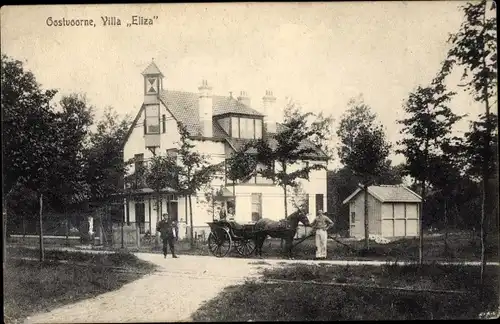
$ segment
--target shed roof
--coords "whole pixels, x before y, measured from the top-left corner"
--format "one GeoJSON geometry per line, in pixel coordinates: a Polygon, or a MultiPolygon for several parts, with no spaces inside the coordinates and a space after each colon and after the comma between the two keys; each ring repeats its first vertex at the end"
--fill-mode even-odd
{"type": "MultiPolygon", "coordinates": [[[[418,203],[422,201],[422,198],[416,193],[405,186],[401,184],[399,185],[388,185],[368,186],[368,193],[372,196],[378,200],[383,203],[392,202],[413,202],[418,203]]],[[[357,189],[349,196],[343,201],[343,204],[346,204],[361,192],[363,191],[363,187],[361,186],[357,189]]]]}

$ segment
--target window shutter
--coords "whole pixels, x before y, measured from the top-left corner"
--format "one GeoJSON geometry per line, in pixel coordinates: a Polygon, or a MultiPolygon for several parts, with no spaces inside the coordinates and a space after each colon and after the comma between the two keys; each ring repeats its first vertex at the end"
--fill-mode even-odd
{"type": "Polygon", "coordinates": [[[166,117],[163,113],[162,117],[162,121],[163,133],[167,132],[166,131],[166,117]]]}
{"type": "Polygon", "coordinates": [[[143,124],[144,130],[144,134],[147,134],[147,123],[146,122],[147,118],[145,116],[143,124]]]}

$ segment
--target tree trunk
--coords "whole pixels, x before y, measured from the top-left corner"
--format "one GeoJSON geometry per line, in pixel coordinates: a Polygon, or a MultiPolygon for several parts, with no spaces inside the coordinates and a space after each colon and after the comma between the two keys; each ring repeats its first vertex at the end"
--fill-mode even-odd
{"type": "Polygon", "coordinates": [[[425,204],[426,186],[426,180],[424,179],[421,183],[422,202],[421,205],[422,206],[419,217],[419,264],[422,265],[423,263],[423,213],[425,204]]]}
{"type": "Polygon", "coordinates": [[[364,184],[364,222],[365,242],[365,249],[368,249],[369,247],[369,231],[368,212],[368,185],[366,184],[364,184]]]}
{"type": "Polygon", "coordinates": [[[40,262],[43,262],[44,260],[44,253],[43,234],[43,194],[40,194],[39,199],[39,219],[40,233],[39,237],[40,257],[40,262]]]}
{"type": "MultiPolygon", "coordinates": [[[[482,73],[483,89],[483,99],[485,103],[485,127],[486,133],[484,137],[484,152],[482,169],[483,177],[483,188],[481,206],[481,281],[481,287],[483,286],[484,280],[484,273],[486,265],[486,257],[485,253],[486,247],[486,229],[485,222],[487,207],[487,200],[489,188],[488,187],[488,183],[490,176],[489,164],[490,156],[491,124],[490,126],[490,112],[488,88],[488,78],[486,60],[486,55],[485,42],[483,37],[482,65],[483,69],[482,73]]],[[[483,28],[485,28],[486,20],[487,3],[486,1],[483,16],[483,28]]]]}
{"type": "MultiPolygon", "coordinates": [[[[284,206],[285,220],[288,215],[287,212],[287,190],[286,192],[287,186],[285,185],[283,186],[284,192],[284,206]]],[[[284,248],[284,239],[281,239],[280,242],[280,246],[283,251],[284,248]]]]}
{"type": "Polygon", "coordinates": [[[22,220],[22,224],[23,236],[23,242],[25,241],[26,233],[26,216],[23,212],[22,220]]]}
{"type": "Polygon", "coordinates": [[[486,182],[483,177],[483,188],[481,198],[481,221],[480,226],[481,248],[481,262],[480,279],[481,287],[483,286],[484,280],[484,273],[486,265],[486,257],[485,253],[486,239],[485,223],[486,205],[486,199],[487,185],[485,185],[486,182]]]}
{"type": "MultiPolygon", "coordinates": [[[[161,210],[161,193],[158,189],[157,194],[156,204],[157,214],[157,223],[162,219],[161,210]]],[[[161,242],[159,241],[160,239],[160,235],[159,237],[158,232],[155,239],[155,246],[159,246],[161,242]]]]}
{"type": "Polygon", "coordinates": [[[69,246],[69,219],[67,211],[67,208],[64,209],[66,220],[66,245],[69,246]]]}
{"type": "Polygon", "coordinates": [[[3,261],[4,271],[5,269],[5,264],[7,252],[7,200],[5,196],[2,197],[3,205],[2,211],[3,219],[3,261]]]}
{"type": "Polygon", "coordinates": [[[449,248],[448,243],[448,221],[447,206],[447,202],[445,197],[444,204],[444,228],[445,232],[444,241],[444,252],[446,256],[448,253],[449,248]]]}
{"type": "Polygon", "coordinates": [[[192,202],[191,195],[188,195],[189,202],[190,220],[190,240],[191,248],[194,249],[194,236],[193,219],[192,202]]]}
{"type": "Polygon", "coordinates": [[[123,250],[124,246],[124,225],[126,214],[127,212],[128,214],[129,203],[128,198],[124,198],[126,199],[126,203],[125,207],[126,209],[124,214],[123,215],[121,225],[121,247],[123,250]]]}
{"type": "Polygon", "coordinates": [[[288,215],[287,210],[287,186],[285,185],[283,186],[284,194],[284,205],[285,219],[288,215]]]}

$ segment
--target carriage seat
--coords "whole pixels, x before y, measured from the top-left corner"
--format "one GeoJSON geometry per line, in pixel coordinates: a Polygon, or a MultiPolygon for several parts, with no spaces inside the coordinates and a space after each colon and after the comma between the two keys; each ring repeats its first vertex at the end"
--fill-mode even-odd
{"type": "Polygon", "coordinates": [[[232,220],[228,222],[230,223],[232,228],[236,230],[240,230],[244,228],[244,226],[232,220]]]}

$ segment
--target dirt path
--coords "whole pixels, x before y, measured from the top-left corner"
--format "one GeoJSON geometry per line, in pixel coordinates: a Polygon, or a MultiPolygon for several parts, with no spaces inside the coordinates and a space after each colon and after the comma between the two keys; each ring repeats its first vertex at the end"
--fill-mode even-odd
{"type": "Polygon", "coordinates": [[[124,286],[120,289],[69,305],[59,308],[47,313],[39,314],[27,319],[26,323],[60,323],[139,322],[163,322],[188,321],[191,314],[196,311],[203,302],[212,299],[227,286],[244,282],[245,278],[258,276],[259,266],[254,260],[192,256],[182,256],[178,259],[164,259],[162,255],[139,253],[136,255],[146,261],[151,262],[160,266],[160,270],[124,286]]]}

